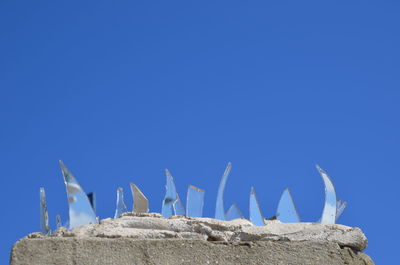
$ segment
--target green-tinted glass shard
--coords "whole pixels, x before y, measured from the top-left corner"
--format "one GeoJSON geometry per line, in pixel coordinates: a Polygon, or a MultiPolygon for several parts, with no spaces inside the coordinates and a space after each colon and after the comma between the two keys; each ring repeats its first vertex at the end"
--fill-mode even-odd
{"type": "Polygon", "coordinates": [[[96,216],[94,211],[86,194],[79,184],[75,178],[65,165],[60,160],[60,164],[66,187],[69,207],[69,229],[79,226],[84,225],[91,223],[97,223],[96,216]]]}

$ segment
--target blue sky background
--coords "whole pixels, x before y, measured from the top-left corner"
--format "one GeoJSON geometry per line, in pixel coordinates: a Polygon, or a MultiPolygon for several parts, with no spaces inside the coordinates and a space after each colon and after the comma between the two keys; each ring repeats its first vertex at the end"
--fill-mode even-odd
{"type": "Polygon", "coordinates": [[[18,239],[39,229],[39,186],[46,188],[51,225],[55,227],[55,214],[61,214],[64,221],[68,218],[65,189],[58,162],[61,158],[75,175],[85,190],[97,192],[99,216],[105,218],[114,215],[116,188],[122,186],[130,210],[131,200],[128,183],[135,182],[149,198],[152,211],[160,212],[165,182],[164,169],[168,166],[174,177],[181,197],[185,198],[187,185],[192,184],[206,190],[205,215],[212,216],[218,183],[228,160],[234,164],[225,194],[226,208],[235,201],[247,216],[250,187],[254,185],[265,216],[274,215],[281,191],[288,186],[291,190],[303,221],[318,221],[322,210],[324,195],[323,184],[314,166],[317,162],[331,175],[341,199],[349,203],[339,223],[362,228],[370,240],[367,252],[377,264],[394,264],[393,253],[397,253],[399,208],[400,58],[399,1],[21,1],[1,0],[0,6],[0,168],[2,174],[0,259],[7,262],[11,245],[18,239]]]}

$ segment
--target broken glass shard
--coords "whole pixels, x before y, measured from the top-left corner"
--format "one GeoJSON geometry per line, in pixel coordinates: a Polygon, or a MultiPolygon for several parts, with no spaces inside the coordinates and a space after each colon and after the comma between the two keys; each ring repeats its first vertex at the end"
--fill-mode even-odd
{"type": "Polygon", "coordinates": [[[196,187],[192,185],[191,184],[188,188],[187,194],[186,209],[186,216],[189,217],[202,217],[204,202],[205,191],[196,187]]]}
{"type": "Polygon", "coordinates": [[[62,227],[62,224],[60,215],[56,215],[56,226],[57,230],[58,228],[62,227]]]}
{"type": "Polygon", "coordinates": [[[329,224],[334,224],[336,220],[337,202],[337,198],[335,188],[332,182],[326,172],[317,165],[316,166],[316,167],[320,174],[323,180],[325,188],[325,202],[322,214],[320,221],[320,223],[329,224]]]}
{"type": "Polygon", "coordinates": [[[243,218],[243,214],[242,213],[238,207],[234,202],[228,210],[226,214],[226,220],[230,220],[239,219],[243,218]]]}
{"type": "Polygon", "coordinates": [[[179,216],[185,216],[185,210],[183,204],[180,199],[178,194],[177,193],[177,198],[173,204],[174,214],[174,215],[179,216]]]}
{"type": "Polygon", "coordinates": [[[337,203],[336,217],[336,221],[337,221],[343,212],[346,206],[347,206],[347,202],[346,201],[338,200],[337,203]]]}
{"type": "Polygon", "coordinates": [[[87,196],[92,207],[94,212],[96,213],[96,194],[95,192],[91,192],[87,194],[87,196]]]}
{"type": "Polygon", "coordinates": [[[256,195],[254,188],[252,186],[250,194],[249,213],[250,215],[250,221],[256,226],[264,226],[264,220],[256,195]]]}
{"type": "Polygon", "coordinates": [[[161,213],[164,218],[167,218],[177,213],[176,212],[176,211],[180,211],[180,204],[182,207],[182,204],[180,203],[174,207],[175,202],[177,201],[179,197],[177,193],[173,178],[169,170],[167,168],[166,171],[166,192],[162,205],[162,209],[161,213]]]}
{"type": "Polygon", "coordinates": [[[41,233],[45,235],[49,235],[51,231],[50,231],[48,215],[47,203],[46,198],[45,191],[43,187],[41,187],[40,190],[40,227],[41,233]]]}
{"type": "Polygon", "coordinates": [[[138,187],[135,184],[131,183],[130,182],[131,191],[133,198],[133,211],[137,213],[145,213],[149,212],[148,201],[148,200],[138,187]]]}
{"type": "Polygon", "coordinates": [[[123,190],[120,186],[117,190],[117,194],[116,209],[115,213],[114,218],[119,218],[123,213],[127,212],[127,208],[124,201],[123,192],[123,190]]]}
{"type": "Polygon", "coordinates": [[[75,178],[65,165],[60,160],[60,164],[66,187],[68,199],[69,207],[69,229],[79,226],[84,225],[91,223],[97,223],[96,215],[85,192],[83,190],[75,178]]]}
{"type": "Polygon", "coordinates": [[[222,176],[221,181],[219,185],[217,196],[215,214],[215,219],[226,220],[225,213],[223,197],[226,184],[232,166],[231,162],[229,162],[222,176]]]}
{"type": "Polygon", "coordinates": [[[278,205],[276,216],[279,221],[286,223],[291,223],[300,222],[300,219],[298,214],[292,197],[289,189],[285,189],[282,194],[278,205]]]}

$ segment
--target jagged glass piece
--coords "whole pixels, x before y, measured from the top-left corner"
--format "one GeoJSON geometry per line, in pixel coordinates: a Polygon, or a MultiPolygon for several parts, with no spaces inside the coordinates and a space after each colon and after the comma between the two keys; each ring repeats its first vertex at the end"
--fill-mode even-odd
{"type": "Polygon", "coordinates": [[[202,217],[204,202],[205,191],[192,185],[191,184],[188,188],[187,194],[186,209],[186,216],[189,217],[202,217]]]}
{"type": "Polygon", "coordinates": [[[172,175],[168,169],[166,169],[166,193],[163,201],[161,215],[165,218],[167,218],[175,214],[176,215],[182,212],[183,210],[183,216],[184,214],[184,210],[182,204],[179,199],[173,179],[172,175]],[[175,206],[175,203],[178,199],[178,202],[175,206]]]}
{"type": "Polygon", "coordinates": [[[84,225],[91,223],[97,223],[96,215],[85,192],[83,190],[75,178],[65,165],[60,160],[60,164],[66,187],[68,199],[69,207],[69,229],[79,226],[84,225]]]}
{"type": "Polygon", "coordinates": [[[282,194],[278,205],[276,216],[279,221],[286,223],[291,223],[300,222],[300,219],[298,214],[292,197],[289,189],[285,189],[282,194]]]}
{"type": "Polygon", "coordinates": [[[215,219],[226,220],[224,205],[223,197],[226,184],[232,166],[231,162],[229,162],[222,176],[220,184],[218,190],[217,198],[216,203],[215,215],[215,219]]]}
{"type": "Polygon", "coordinates": [[[177,193],[177,198],[173,204],[174,214],[174,215],[179,216],[185,216],[185,210],[183,204],[180,199],[178,194],[177,193]]]}
{"type": "Polygon", "coordinates": [[[256,226],[263,226],[265,225],[264,220],[264,218],[261,212],[260,208],[256,195],[254,188],[253,187],[251,188],[250,197],[249,209],[250,217],[250,221],[256,226]]]}
{"type": "Polygon", "coordinates": [[[57,229],[61,227],[62,227],[61,216],[60,215],[56,215],[56,227],[57,229]]]}
{"type": "Polygon", "coordinates": [[[96,214],[96,194],[95,192],[91,192],[87,194],[87,196],[95,214],[96,214]]]}
{"type": "Polygon", "coordinates": [[[135,184],[131,183],[130,182],[131,191],[133,198],[133,211],[137,213],[145,213],[149,212],[148,200],[138,187],[135,184]]]}
{"type": "Polygon", "coordinates": [[[243,218],[243,214],[242,213],[238,207],[234,202],[228,210],[226,214],[226,220],[230,220],[239,219],[243,218]]]}
{"type": "Polygon", "coordinates": [[[49,235],[51,231],[50,231],[48,214],[47,203],[46,198],[45,191],[43,187],[41,187],[40,190],[40,227],[41,233],[45,235],[49,235]]]}
{"type": "Polygon", "coordinates": [[[124,201],[123,192],[123,190],[120,186],[117,190],[117,194],[116,209],[115,213],[114,218],[119,218],[123,213],[127,212],[127,208],[124,201]]]}
{"type": "Polygon", "coordinates": [[[336,217],[336,221],[337,221],[343,212],[346,206],[347,206],[347,202],[342,200],[337,200],[337,204],[336,217]]]}
{"type": "Polygon", "coordinates": [[[324,182],[325,190],[325,202],[324,207],[320,221],[320,223],[329,224],[334,224],[336,220],[337,202],[337,198],[335,188],[332,182],[326,172],[317,165],[316,166],[316,167],[320,174],[324,182]]]}

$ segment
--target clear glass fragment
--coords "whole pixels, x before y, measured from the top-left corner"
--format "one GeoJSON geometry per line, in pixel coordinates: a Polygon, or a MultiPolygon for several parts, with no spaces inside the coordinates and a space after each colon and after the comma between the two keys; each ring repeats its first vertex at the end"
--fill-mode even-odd
{"type": "Polygon", "coordinates": [[[167,168],[166,171],[166,192],[162,205],[162,209],[161,213],[164,218],[167,218],[175,214],[175,215],[182,214],[184,215],[184,211],[182,203],[180,201],[179,197],[177,193],[175,184],[174,183],[173,178],[169,170],[167,168]],[[174,203],[178,200],[177,204],[174,203]]]}
{"type": "Polygon", "coordinates": [[[192,185],[191,184],[188,188],[187,194],[186,209],[186,216],[189,217],[202,217],[204,202],[205,191],[192,185]]]}
{"type": "Polygon", "coordinates": [[[91,192],[87,194],[87,196],[92,207],[94,212],[96,213],[96,194],[95,192],[91,192]]]}
{"type": "Polygon", "coordinates": [[[238,207],[234,202],[228,210],[226,214],[226,220],[230,220],[239,219],[243,218],[243,214],[242,213],[238,207]]]}
{"type": "Polygon", "coordinates": [[[276,216],[279,221],[286,223],[293,223],[300,222],[300,219],[297,211],[292,197],[289,189],[285,189],[282,194],[278,205],[276,216]]]}
{"type": "Polygon", "coordinates": [[[133,211],[137,213],[145,213],[149,212],[148,200],[138,187],[135,184],[131,183],[130,182],[131,191],[133,198],[133,211]]]}
{"type": "Polygon", "coordinates": [[[178,194],[177,193],[177,198],[173,204],[174,214],[176,216],[185,216],[185,211],[182,201],[180,199],[178,194]]]}
{"type": "Polygon", "coordinates": [[[264,220],[264,218],[260,209],[260,208],[256,195],[254,188],[252,186],[250,193],[249,213],[250,217],[250,221],[256,226],[263,226],[265,225],[264,220]]]}
{"type": "Polygon", "coordinates": [[[94,211],[86,194],[70,171],[65,166],[61,160],[60,164],[66,187],[68,199],[69,207],[69,229],[79,226],[84,225],[91,223],[97,223],[96,216],[94,211]]]}
{"type": "Polygon", "coordinates": [[[114,218],[119,218],[123,213],[127,212],[127,208],[124,201],[123,192],[123,190],[120,186],[117,190],[116,210],[115,213],[114,218]]]}
{"type": "Polygon", "coordinates": [[[329,224],[334,224],[336,220],[337,202],[337,198],[335,188],[331,180],[325,171],[317,165],[316,166],[316,167],[320,174],[323,180],[325,188],[325,202],[322,214],[320,221],[320,223],[329,224]]]}
{"type": "Polygon", "coordinates": [[[56,215],[56,227],[57,229],[61,227],[62,227],[61,216],[60,215],[56,215]]]}
{"type": "Polygon", "coordinates": [[[49,225],[48,211],[47,207],[47,203],[46,198],[45,191],[43,187],[41,187],[40,190],[40,229],[41,233],[45,235],[49,235],[51,233],[49,225]]]}
{"type": "Polygon", "coordinates": [[[343,212],[347,205],[347,202],[342,200],[337,200],[337,204],[336,217],[336,221],[337,221],[343,212]]]}
{"type": "Polygon", "coordinates": [[[229,162],[222,176],[221,181],[219,185],[216,202],[215,217],[215,219],[226,220],[225,213],[223,197],[226,184],[232,166],[231,162],[229,162]]]}

